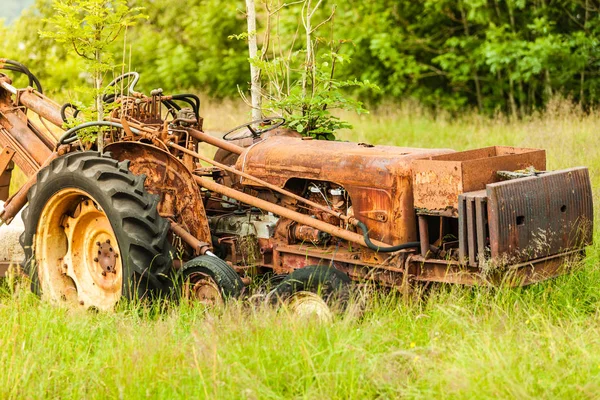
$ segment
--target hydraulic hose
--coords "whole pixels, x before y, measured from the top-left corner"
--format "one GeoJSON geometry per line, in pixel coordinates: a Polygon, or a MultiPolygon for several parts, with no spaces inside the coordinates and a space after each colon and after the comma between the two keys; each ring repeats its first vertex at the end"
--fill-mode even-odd
{"type": "MultiPolygon", "coordinates": [[[[74,142],[78,139],[76,135],[76,131],[90,127],[99,126],[107,126],[124,129],[123,125],[119,123],[108,121],[94,121],[90,122],[87,122],[70,129],[63,134],[59,140],[59,144],[69,144],[74,142]]],[[[140,132],[137,128],[130,127],[129,129],[136,134],[140,134],[140,132]]]]}
{"type": "Polygon", "coordinates": [[[67,103],[63,104],[60,110],[61,117],[64,122],[68,122],[68,119],[66,115],[66,110],[69,108],[73,109],[73,116],[75,119],[80,112],[80,111],[76,106],[71,103],[67,103]]]}
{"type": "Polygon", "coordinates": [[[197,117],[199,117],[200,101],[200,100],[197,95],[191,94],[175,94],[177,95],[172,95],[172,99],[175,100],[181,100],[191,105],[197,117]]]}
{"type": "MultiPolygon", "coordinates": [[[[115,85],[123,79],[132,77],[132,80],[128,87],[128,93],[137,93],[134,89],[140,78],[139,72],[132,71],[121,75],[116,78],[112,81],[106,86],[107,88],[111,87],[115,85]]],[[[111,100],[111,94],[105,94],[102,101],[107,102],[114,99],[114,93],[111,100]]]]}
{"type": "Polygon", "coordinates": [[[381,247],[374,245],[368,235],[368,230],[365,224],[357,220],[356,219],[354,224],[362,230],[364,240],[368,248],[377,252],[381,252],[386,253],[393,252],[409,248],[420,247],[420,242],[408,242],[400,244],[395,246],[387,247],[381,247]]]}
{"type": "Polygon", "coordinates": [[[37,91],[43,94],[43,90],[41,85],[39,81],[36,76],[32,74],[28,68],[24,65],[16,61],[8,59],[0,59],[0,68],[16,72],[22,73],[28,76],[29,80],[29,85],[34,86],[35,84],[37,91]]]}

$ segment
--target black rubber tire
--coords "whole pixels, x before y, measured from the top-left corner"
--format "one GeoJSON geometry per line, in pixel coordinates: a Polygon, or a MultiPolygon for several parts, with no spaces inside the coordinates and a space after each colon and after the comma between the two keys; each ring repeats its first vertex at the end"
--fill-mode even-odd
{"type": "Polygon", "coordinates": [[[329,306],[340,311],[346,308],[350,295],[350,286],[351,280],[346,274],[332,267],[311,265],[294,271],[290,274],[268,295],[272,302],[281,301],[285,302],[295,293],[302,291],[306,291],[318,294],[322,297],[329,306]]]}
{"type": "Polygon", "coordinates": [[[28,193],[28,205],[22,213],[25,229],[20,241],[25,253],[24,269],[29,275],[32,282],[32,291],[40,296],[40,290],[33,246],[35,233],[40,215],[48,200],[57,192],[66,188],[77,188],[87,193],[96,200],[107,216],[114,232],[123,258],[123,276],[122,297],[129,300],[160,294],[170,283],[169,274],[172,264],[170,256],[171,247],[168,241],[169,224],[167,220],[159,216],[157,209],[159,198],[144,189],[145,175],[136,176],[128,170],[129,161],[119,162],[111,158],[109,152],[102,156],[97,152],[86,151],[70,153],[56,159],[38,173],[36,184],[32,186],[28,193]]]}
{"type": "Polygon", "coordinates": [[[181,282],[184,283],[188,276],[194,273],[201,273],[210,276],[220,289],[223,297],[226,300],[234,298],[239,298],[244,288],[244,283],[234,269],[228,264],[220,258],[208,255],[201,255],[185,263],[182,267],[179,272],[181,282]]]}

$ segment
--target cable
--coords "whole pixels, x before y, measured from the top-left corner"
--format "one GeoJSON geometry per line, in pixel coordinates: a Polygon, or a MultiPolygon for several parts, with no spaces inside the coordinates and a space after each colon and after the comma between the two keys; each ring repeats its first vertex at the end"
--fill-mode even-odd
{"type": "Polygon", "coordinates": [[[395,246],[387,247],[379,247],[373,244],[371,240],[368,235],[368,230],[365,224],[359,221],[354,224],[361,229],[363,233],[363,237],[366,244],[368,248],[375,251],[380,252],[386,253],[393,252],[409,248],[420,247],[420,242],[409,242],[400,244],[395,246]]]}

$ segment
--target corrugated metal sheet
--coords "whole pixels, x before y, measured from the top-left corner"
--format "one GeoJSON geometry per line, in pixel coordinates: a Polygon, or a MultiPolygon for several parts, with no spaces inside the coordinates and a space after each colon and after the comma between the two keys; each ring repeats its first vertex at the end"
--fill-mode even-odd
{"type": "Polygon", "coordinates": [[[592,243],[593,207],[591,185],[587,168],[578,167],[565,170],[546,173],[537,176],[495,183],[487,185],[488,209],[491,254],[492,258],[501,258],[511,263],[543,257],[569,249],[592,243]]]}

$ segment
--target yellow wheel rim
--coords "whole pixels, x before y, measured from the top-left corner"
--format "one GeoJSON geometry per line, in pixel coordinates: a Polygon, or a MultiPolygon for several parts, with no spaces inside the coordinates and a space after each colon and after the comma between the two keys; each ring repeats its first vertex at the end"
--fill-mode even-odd
{"type": "Polygon", "coordinates": [[[302,319],[306,318],[311,319],[313,318],[320,322],[329,322],[333,321],[333,313],[325,301],[317,294],[306,291],[300,291],[293,294],[287,301],[287,307],[292,314],[302,319]]]}
{"type": "Polygon", "coordinates": [[[50,301],[77,305],[87,308],[93,307],[102,310],[108,310],[113,308],[122,295],[123,274],[121,253],[113,230],[106,214],[94,199],[82,190],[71,188],[61,190],[52,196],[43,208],[37,227],[34,243],[34,252],[42,298],[50,301]]]}

